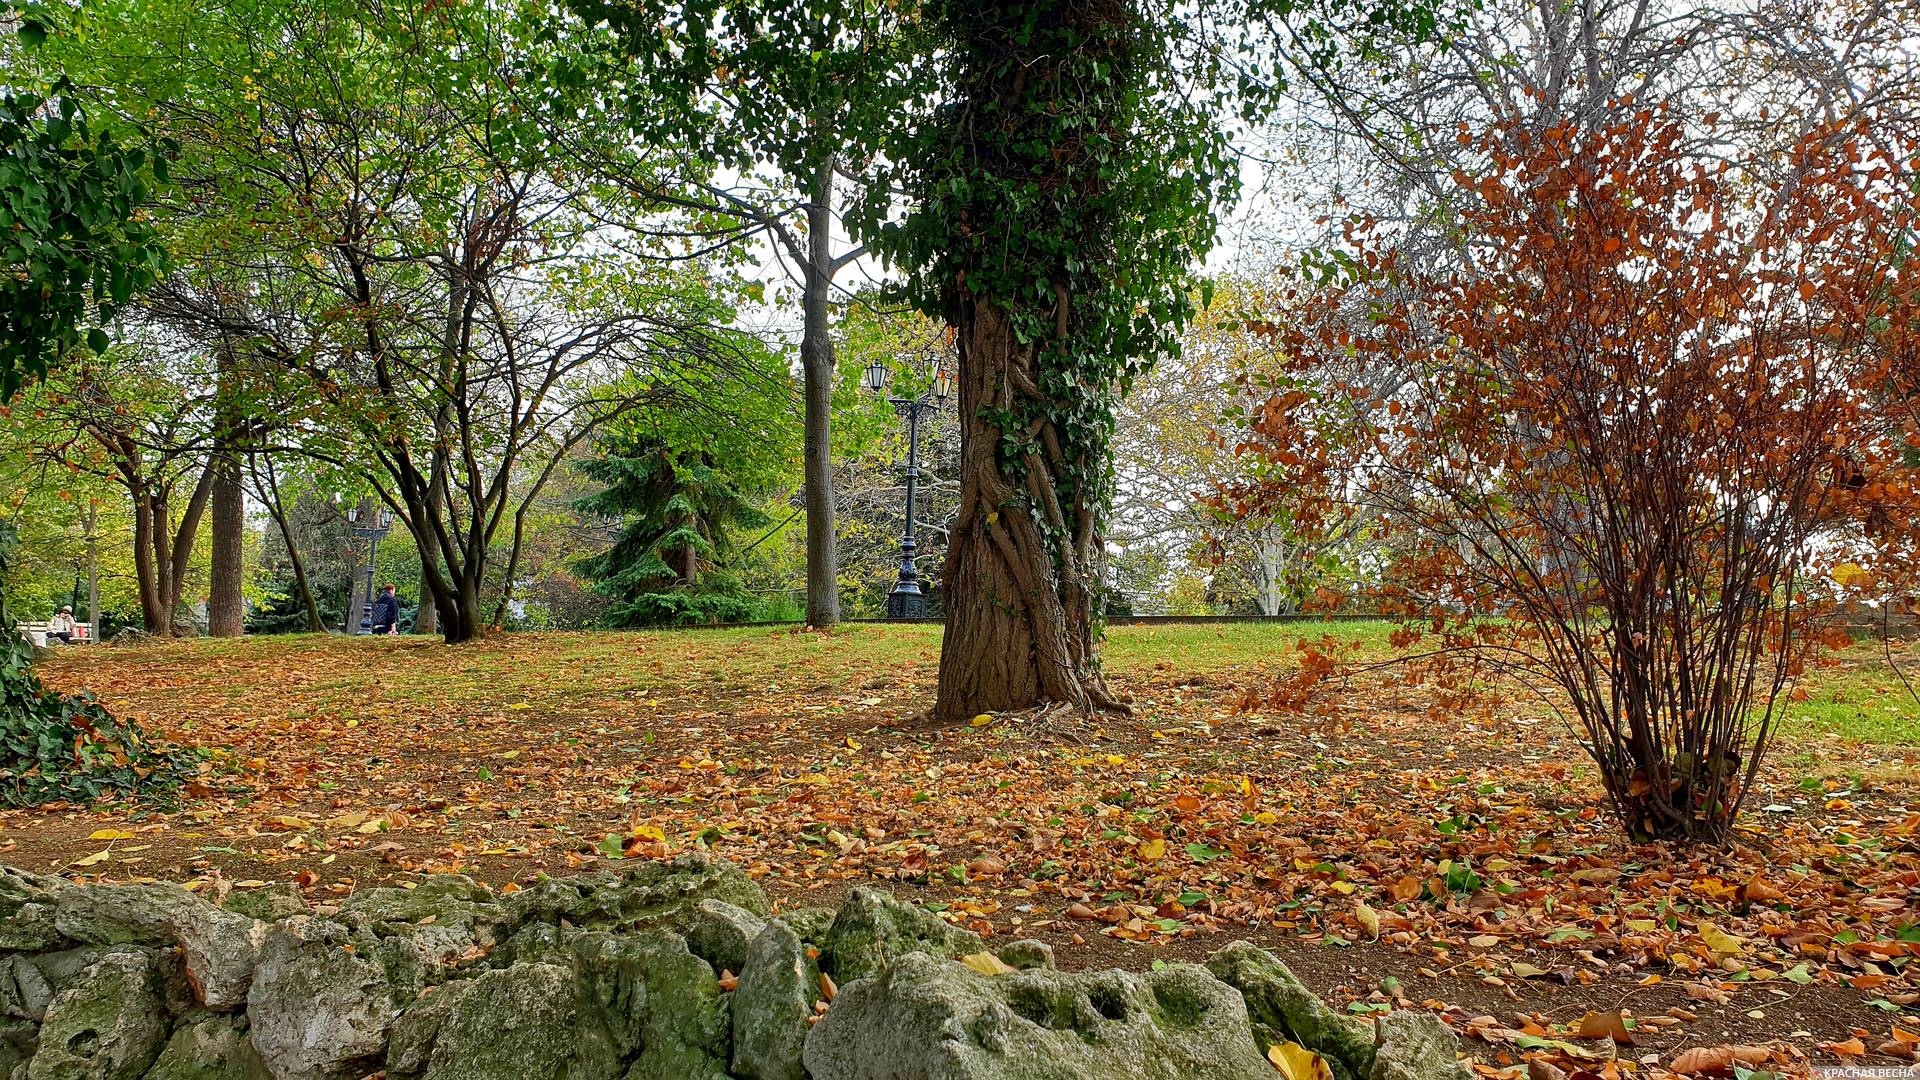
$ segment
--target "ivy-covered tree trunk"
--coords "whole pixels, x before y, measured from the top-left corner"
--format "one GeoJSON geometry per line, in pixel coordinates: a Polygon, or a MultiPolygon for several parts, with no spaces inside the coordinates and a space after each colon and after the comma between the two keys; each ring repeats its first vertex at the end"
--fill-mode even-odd
{"type": "Polygon", "coordinates": [[[1202,235],[1206,201],[1163,160],[1182,151],[1163,124],[1167,100],[1154,92],[1167,58],[1130,0],[1058,0],[1042,3],[950,3],[939,5],[940,32],[951,44],[958,101],[941,112],[940,144],[918,182],[923,207],[906,236],[941,230],[946,248],[930,258],[944,313],[957,332],[962,430],[961,505],[951,536],[943,587],[947,624],[934,719],[950,723],[981,712],[1060,706],[1079,712],[1121,708],[1100,674],[1095,620],[1111,472],[1112,405],[1130,377],[1166,349],[1187,314],[1185,265],[1202,235]]]}
{"type": "Polygon", "coordinates": [[[935,712],[937,720],[956,720],[987,711],[1016,710],[1057,703],[1085,712],[1116,705],[1098,670],[1093,601],[1099,544],[1096,509],[1081,498],[1059,498],[1075,463],[1052,458],[1062,447],[1045,420],[1040,421],[1041,444],[1020,463],[1025,469],[1008,468],[1001,453],[1007,434],[998,420],[1023,411],[1017,405],[1043,406],[1036,380],[1036,348],[1020,343],[1006,314],[991,298],[964,295],[954,314],[960,365],[959,405],[962,419],[961,504],[950,538],[944,581],[946,627],[935,712]]]}

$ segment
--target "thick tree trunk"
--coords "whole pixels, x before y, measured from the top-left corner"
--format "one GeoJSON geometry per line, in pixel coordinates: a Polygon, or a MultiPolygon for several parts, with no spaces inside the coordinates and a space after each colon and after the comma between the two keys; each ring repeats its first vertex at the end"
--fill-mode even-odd
{"type": "Polygon", "coordinates": [[[235,397],[238,392],[233,354],[225,349],[219,357],[216,389],[218,417],[210,469],[212,473],[211,498],[211,557],[208,608],[208,634],[212,637],[239,637],[244,633],[244,492],[239,455],[235,444],[243,424],[235,397]]]}
{"type": "Polygon", "coordinates": [[[412,629],[413,634],[437,634],[437,618],[436,603],[432,593],[423,586],[420,591],[420,596],[412,629]]]}
{"type": "Polygon", "coordinates": [[[244,534],[244,497],[239,461],[229,448],[218,449],[213,463],[214,477],[211,488],[211,558],[208,609],[208,634],[213,637],[238,637],[244,633],[244,603],[242,594],[244,534]]]}
{"type": "Polygon", "coordinates": [[[834,162],[830,159],[819,168],[808,212],[808,261],[805,269],[803,307],[804,319],[801,353],[804,388],[804,503],[807,521],[807,622],[814,627],[831,627],[841,621],[837,582],[837,530],[830,429],[835,361],[830,322],[830,293],[834,271],[831,249],[834,162]]]}
{"type": "Polygon", "coordinates": [[[962,297],[958,310],[961,505],[950,537],[944,578],[945,628],[934,720],[955,722],[977,714],[1059,704],[1084,712],[1117,706],[1098,671],[1091,608],[1094,541],[1086,508],[1068,508],[1074,526],[1062,552],[1053,552],[1035,514],[1036,501],[1050,518],[1061,512],[1040,454],[1028,458],[1028,480],[1020,489],[1004,474],[998,453],[1005,434],[986,417],[1005,413],[1021,387],[1032,387],[1032,348],[1017,341],[1005,314],[986,299],[962,297]]]}

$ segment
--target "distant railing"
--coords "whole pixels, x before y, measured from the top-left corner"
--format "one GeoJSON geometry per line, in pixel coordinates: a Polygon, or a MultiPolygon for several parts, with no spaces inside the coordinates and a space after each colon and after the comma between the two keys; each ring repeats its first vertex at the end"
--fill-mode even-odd
{"type": "MultiPolygon", "coordinates": [[[[1373,621],[1396,618],[1396,616],[1362,612],[1296,613],[1274,615],[1144,615],[1110,616],[1105,619],[1106,626],[1159,625],[1194,625],[1244,623],[1277,623],[1347,621],[1373,621]]],[[[799,627],[805,625],[804,620],[795,619],[689,625],[661,629],[711,629],[799,627]]],[[[841,624],[871,625],[876,624],[943,624],[943,617],[904,619],[872,618],[842,618],[841,624]]]]}

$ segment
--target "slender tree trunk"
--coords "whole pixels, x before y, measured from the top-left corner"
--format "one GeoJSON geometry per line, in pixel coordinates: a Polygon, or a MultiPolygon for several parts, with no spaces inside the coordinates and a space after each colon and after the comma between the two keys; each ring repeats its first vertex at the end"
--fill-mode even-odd
{"type": "Polygon", "coordinates": [[[171,562],[166,549],[166,514],[164,497],[150,488],[144,478],[135,477],[129,484],[134,505],[135,569],[144,630],[151,634],[170,635],[172,623],[172,609],[167,603],[163,576],[171,562]]]}
{"type": "Polygon", "coordinates": [[[830,293],[834,272],[831,250],[834,166],[831,157],[820,166],[808,210],[808,256],[804,277],[804,318],[801,354],[804,388],[804,502],[807,520],[807,622],[822,629],[836,625],[841,620],[837,581],[837,526],[831,454],[831,415],[835,362],[830,320],[830,293]]]}
{"type": "Polygon", "coordinates": [[[233,351],[223,348],[218,357],[215,439],[210,466],[213,475],[211,491],[211,557],[208,608],[208,634],[212,637],[239,637],[244,633],[244,490],[238,446],[242,425],[236,398],[239,391],[233,351]]]}
{"type": "Polygon", "coordinates": [[[313,593],[302,556],[295,541],[290,522],[277,483],[277,476],[270,458],[254,457],[255,481],[265,480],[262,489],[269,514],[274,521],[288,552],[290,565],[295,578],[296,594],[305,612],[309,632],[326,633],[326,627],[313,593]]]}
{"type": "Polygon", "coordinates": [[[87,588],[87,606],[90,635],[97,641],[101,632],[99,594],[99,558],[98,507],[90,498],[87,503],[84,519],[86,546],[87,588]]]}
{"type": "Polygon", "coordinates": [[[981,713],[1063,704],[1083,713],[1116,705],[1095,665],[1097,646],[1092,624],[1093,583],[1086,578],[1097,565],[1085,507],[1069,508],[1077,527],[1087,531],[1056,559],[1030,499],[1041,502],[1051,517],[1058,504],[1038,454],[1030,460],[1028,490],[1018,490],[1002,471],[999,453],[1005,433],[987,418],[1005,411],[1018,385],[1031,386],[1032,348],[1017,341],[1005,313],[986,299],[968,297],[961,302],[956,330],[960,366],[961,504],[950,538],[944,576],[945,630],[934,719],[949,723],[981,713]]]}

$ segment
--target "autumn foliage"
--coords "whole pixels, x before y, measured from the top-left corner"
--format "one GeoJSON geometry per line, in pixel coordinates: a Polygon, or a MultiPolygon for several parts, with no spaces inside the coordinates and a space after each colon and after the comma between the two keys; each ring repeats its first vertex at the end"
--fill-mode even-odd
{"type": "Polygon", "coordinates": [[[1264,497],[1356,502],[1377,516],[1395,555],[1385,596],[1439,640],[1431,656],[1474,658],[1542,683],[1582,736],[1615,809],[1635,837],[1722,837],[1751,785],[1785,695],[1850,587],[1895,600],[1903,590],[1915,520],[1916,273],[1907,260],[1915,222],[1911,147],[1890,151],[1863,129],[1814,131],[1784,161],[1714,157],[1712,133],[1650,108],[1606,128],[1504,126],[1462,139],[1487,163],[1483,172],[1455,176],[1462,210],[1458,262],[1443,269],[1410,267],[1394,257],[1389,236],[1357,229],[1354,280],[1338,288],[1296,292],[1272,332],[1299,375],[1347,396],[1362,433],[1330,454],[1302,410],[1325,413],[1324,399],[1295,392],[1274,395],[1239,449],[1265,463],[1264,497]]]}

